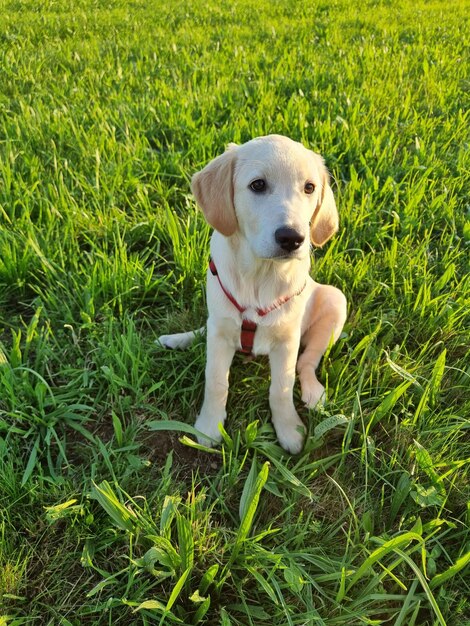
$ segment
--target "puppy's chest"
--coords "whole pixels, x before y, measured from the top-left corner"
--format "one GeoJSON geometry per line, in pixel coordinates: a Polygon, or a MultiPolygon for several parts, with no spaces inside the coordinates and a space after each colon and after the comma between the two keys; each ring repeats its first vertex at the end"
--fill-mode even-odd
{"type": "MultiPolygon", "coordinates": [[[[277,333],[267,327],[257,326],[253,338],[252,355],[268,355],[271,351],[273,347],[279,340],[277,333]]],[[[242,332],[240,335],[240,345],[242,342],[242,332]]]]}
{"type": "Polygon", "coordinates": [[[292,336],[292,325],[285,319],[275,313],[271,316],[276,319],[270,320],[260,319],[257,315],[249,316],[244,320],[230,320],[228,326],[225,330],[225,335],[230,341],[235,349],[246,354],[261,355],[268,355],[277,344],[285,341],[292,336]]]}

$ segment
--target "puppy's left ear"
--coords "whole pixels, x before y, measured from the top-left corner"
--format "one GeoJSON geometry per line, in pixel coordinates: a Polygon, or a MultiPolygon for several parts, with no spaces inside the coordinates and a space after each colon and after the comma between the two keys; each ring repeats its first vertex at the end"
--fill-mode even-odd
{"type": "Polygon", "coordinates": [[[329,183],[329,175],[322,161],[321,163],[322,173],[322,187],[320,199],[311,221],[310,234],[313,245],[320,247],[325,243],[337,232],[339,225],[339,218],[333,193],[329,183]]]}

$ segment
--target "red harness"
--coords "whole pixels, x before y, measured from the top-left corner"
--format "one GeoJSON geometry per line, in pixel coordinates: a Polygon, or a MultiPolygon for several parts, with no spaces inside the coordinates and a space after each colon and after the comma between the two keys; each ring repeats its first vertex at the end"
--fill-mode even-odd
{"type": "MultiPolygon", "coordinates": [[[[241,352],[246,355],[251,356],[252,354],[255,333],[257,329],[257,324],[242,317],[241,334],[240,333],[241,352]]],[[[248,307],[244,307],[239,304],[228,290],[224,286],[219,275],[214,261],[210,258],[209,265],[211,273],[216,277],[223,292],[229,300],[242,315],[248,307]]],[[[294,294],[280,298],[271,306],[264,309],[258,308],[254,309],[261,318],[284,304],[292,298],[300,294],[306,286],[306,281],[302,288],[294,294]]]]}

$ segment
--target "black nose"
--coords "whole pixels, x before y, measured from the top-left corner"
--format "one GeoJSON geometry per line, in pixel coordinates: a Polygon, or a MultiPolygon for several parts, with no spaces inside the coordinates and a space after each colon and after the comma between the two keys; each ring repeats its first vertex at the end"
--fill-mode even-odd
{"type": "Polygon", "coordinates": [[[288,252],[291,252],[299,248],[303,242],[305,238],[304,236],[294,229],[289,227],[280,227],[275,232],[275,239],[276,241],[282,249],[288,252]]]}

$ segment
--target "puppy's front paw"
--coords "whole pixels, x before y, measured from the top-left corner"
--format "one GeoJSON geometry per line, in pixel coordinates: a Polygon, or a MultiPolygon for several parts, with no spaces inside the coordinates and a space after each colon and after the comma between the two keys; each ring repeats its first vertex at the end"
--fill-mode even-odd
{"type": "Polygon", "coordinates": [[[297,454],[302,450],[305,437],[305,426],[295,411],[288,416],[277,418],[273,418],[273,422],[279,442],[283,449],[292,455],[297,454]]]}
{"type": "Polygon", "coordinates": [[[218,416],[206,413],[202,410],[195,423],[195,428],[203,434],[197,436],[199,444],[211,447],[221,442],[222,436],[219,428],[219,424],[224,424],[225,418],[225,414],[218,416]],[[206,434],[208,438],[204,437],[206,434]]]}
{"type": "Polygon", "coordinates": [[[307,408],[312,409],[319,405],[324,405],[326,401],[326,396],[325,387],[315,378],[317,377],[313,377],[307,381],[303,380],[301,384],[302,396],[302,400],[305,404],[307,408]]]}

